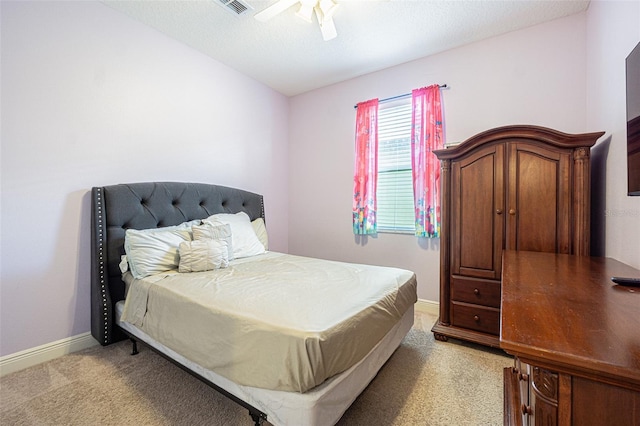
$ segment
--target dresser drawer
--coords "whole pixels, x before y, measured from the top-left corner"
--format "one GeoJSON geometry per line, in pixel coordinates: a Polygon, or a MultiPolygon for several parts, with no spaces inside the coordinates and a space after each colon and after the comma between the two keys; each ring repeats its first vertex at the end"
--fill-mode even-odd
{"type": "Polygon", "coordinates": [[[499,281],[491,280],[478,279],[459,276],[451,276],[451,296],[453,301],[457,301],[497,308],[500,308],[500,293],[501,287],[499,281]]]}
{"type": "Polygon", "coordinates": [[[499,334],[500,311],[496,308],[486,307],[470,304],[457,302],[453,301],[451,306],[452,322],[453,326],[465,328],[495,335],[499,334]]]}

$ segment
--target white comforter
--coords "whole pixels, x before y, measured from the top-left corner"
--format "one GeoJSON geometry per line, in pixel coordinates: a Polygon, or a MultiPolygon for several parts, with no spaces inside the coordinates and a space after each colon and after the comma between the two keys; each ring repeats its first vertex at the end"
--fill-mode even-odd
{"type": "Polygon", "coordinates": [[[330,377],[345,370],[363,358],[417,300],[415,274],[401,269],[335,262],[269,252],[262,255],[233,261],[228,268],[213,271],[183,274],[175,272],[156,275],[140,280],[125,277],[130,284],[122,320],[135,325],[160,342],[193,361],[239,384],[277,390],[304,392],[318,385],[330,377]]]}

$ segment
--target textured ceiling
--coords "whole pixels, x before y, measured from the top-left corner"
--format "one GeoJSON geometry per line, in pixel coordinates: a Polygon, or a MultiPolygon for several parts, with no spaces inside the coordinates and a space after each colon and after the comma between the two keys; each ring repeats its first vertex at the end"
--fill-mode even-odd
{"type": "Polygon", "coordinates": [[[291,96],[433,54],[476,41],[584,11],[590,1],[552,0],[523,1],[474,0],[470,1],[418,0],[335,0],[341,5],[333,17],[339,37],[324,42],[316,21],[310,24],[295,16],[298,6],[293,6],[267,22],[258,22],[252,16],[272,4],[277,0],[243,0],[254,9],[238,17],[219,4],[219,0],[169,0],[119,1],[103,0],[105,4],[128,15],[256,80],[260,81],[287,96],[291,96]]]}

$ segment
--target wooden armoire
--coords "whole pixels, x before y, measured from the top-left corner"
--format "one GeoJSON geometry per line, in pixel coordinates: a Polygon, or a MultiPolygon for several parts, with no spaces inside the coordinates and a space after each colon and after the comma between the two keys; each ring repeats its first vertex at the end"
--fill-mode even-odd
{"type": "Polygon", "coordinates": [[[435,151],[441,162],[441,214],[440,317],[432,329],[437,340],[445,340],[452,337],[495,347],[499,347],[502,252],[506,249],[589,255],[590,175],[590,147],[605,133],[569,134],[538,126],[515,125],[496,128],[478,134],[458,145],[435,151]]]}

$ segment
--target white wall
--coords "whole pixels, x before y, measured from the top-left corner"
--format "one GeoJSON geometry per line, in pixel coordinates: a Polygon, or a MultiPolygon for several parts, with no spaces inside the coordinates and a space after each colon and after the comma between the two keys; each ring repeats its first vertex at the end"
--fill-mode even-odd
{"type": "Polygon", "coordinates": [[[640,269],[640,197],[627,196],[626,124],[625,59],[631,51],[640,41],[640,2],[616,1],[592,1],[587,13],[587,121],[592,127],[606,131],[605,140],[609,145],[607,151],[605,146],[606,167],[604,175],[605,205],[599,206],[592,214],[592,220],[603,222],[605,226],[605,255],[619,260],[640,269]]]}
{"type": "Polygon", "coordinates": [[[90,331],[90,281],[89,190],[94,186],[141,181],[186,181],[222,184],[264,194],[271,249],[287,252],[287,139],[288,99],[281,94],[97,2],[2,2],[1,7],[2,40],[1,219],[0,356],[90,331]]]}
{"type": "Polygon", "coordinates": [[[567,132],[585,132],[602,130],[586,121],[586,77],[585,14],[580,14],[486,40],[294,97],[290,101],[290,145],[289,158],[290,180],[290,207],[289,248],[291,253],[371,264],[380,264],[406,268],[416,272],[418,280],[418,297],[429,300],[439,300],[439,240],[418,239],[409,235],[382,234],[360,241],[352,234],[351,219],[355,114],[354,103],[376,97],[382,98],[410,92],[414,88],[437,83],[450,86],[443,94],[444,111],[447,142],[459,142],[481,131],[502,125],[517,124],[541,125],[567,132]]]}

